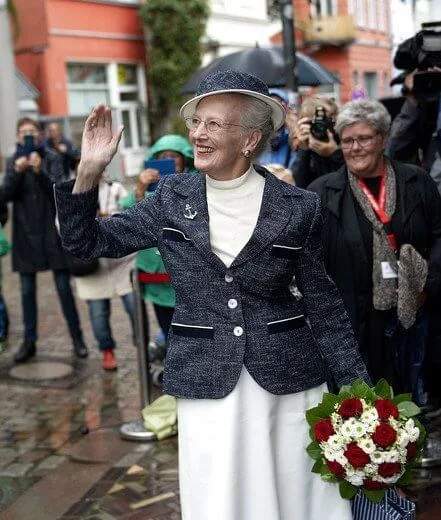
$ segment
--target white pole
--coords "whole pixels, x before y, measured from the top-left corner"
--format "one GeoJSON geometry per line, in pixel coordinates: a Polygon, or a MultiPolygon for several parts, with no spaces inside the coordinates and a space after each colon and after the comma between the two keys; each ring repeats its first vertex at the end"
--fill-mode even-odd
{"type": "Polygon", "coordinates": [[[4,171],[6,158],[13,153],[15,146],[15,127],[18,115],[18,106],[16,90],[15,67],[8,13],[6,9],[6,0],[0,0],[0,106],[0,172],[4,171]]]}

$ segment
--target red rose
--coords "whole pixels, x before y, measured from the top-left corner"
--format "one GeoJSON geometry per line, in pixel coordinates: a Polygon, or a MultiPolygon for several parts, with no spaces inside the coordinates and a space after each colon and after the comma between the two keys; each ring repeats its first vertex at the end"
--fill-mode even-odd
{"type": "Polygon", "coordinates": [[[345,457],[347,458],[349,463],[355,468],[359,468],[363,467],[370,462],[370,458],[368,454],[363,451],[354,441],[348,445],[344,453],[345,457]]]}
{"type": "Polygon", "coordinates": [[[406,448],[407,450],[407,460],[410,460],[414,458],[417,452],[418,445],[414,442],[410,443],[409,443],[406,448]]]}
{"type": "Polygon", "coordinates": [[[378,413],[380,420],[384,421],[388,419],[392,416],[393,418],[397,419],[399,414],[398,408],[388,399],[377,399],[374,405],[378,413]]]}
{"type": "Polygon", "coordinates": [[[387,485],[383,483],[369,479],[364,479],[363,484],[364,488],[368,490],[379,490],[383,489],[387,487],[387,485]]]}
{"type": "Polygon", "coordinates": [[[345,478],[346,472],[342,465],[335,461],[330,461],[326,460],[326,463],[330,472],[339,477],[345,478]]]}
{"type": "Polygon", "coordinates": [[[315,437],[318,442],[323,442],[328,440],[330,436],[335,433],[332,423],[330,419],[323,419],[314,424],[314,429],[315,437]]]}
{"type": "Polygon", "coordinates": [[[349,398],[342,401],[337,412],[344,418],[354,417],[361,414],[363,410],[362,404],[359,398],[349,398]]]}
{"type": "Polygon", "coordinates": [[[392,477],[401,471],[401,464],[397,463],[381,463],[378,468],[378,472],[381,477],[386,478],[392,477]]]}
{"type": "Polygon", "coordinates": [[[391,445],[396,441],[397,435],[395,430],[388,424],[381,423],[377,426],[375,431],[372,435],[372,439],[375,444],[380,447],[383,448],[389,447],[391,445]]]}

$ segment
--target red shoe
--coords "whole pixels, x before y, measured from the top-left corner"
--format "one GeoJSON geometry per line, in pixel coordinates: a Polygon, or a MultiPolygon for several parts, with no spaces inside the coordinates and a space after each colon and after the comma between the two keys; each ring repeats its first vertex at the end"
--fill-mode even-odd
{"type": "Polygon", "coordinates": [[[112,371],[117,370],[118,365],[117,364],[114,354],[113,349],[105,349],[103,352],[103,359],[102,366],[105,370],[112,371]]]}

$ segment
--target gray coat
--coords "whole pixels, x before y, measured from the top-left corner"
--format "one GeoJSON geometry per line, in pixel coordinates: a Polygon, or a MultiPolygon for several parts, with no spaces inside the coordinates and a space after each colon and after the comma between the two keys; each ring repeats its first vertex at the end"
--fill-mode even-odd
{"type": "Polygon", "coordinates": [[[325,381],[328,366],[338,385],[346,384],[358,377],[368,379],[365,367],[360,357],[348,317],[334,284],[327,275],[323,266],[321,240],[322,221],[318,196],[283,183],[261,168],[256,168],[266,179],[260,215],[252,237],[228,269],[210,249],[208,214],[204,176],[191,174],[168,176],[160,183],[154,195],[142,201],[122,214],[104,219],[95,219],[97,190],[75,195],[71,194],[72,182],[56,186],[56,197],[63,243],[74,255],[86,258],[105,256],[117,257],[126,255],[136,250],[157,246],[163,258],[176,293],[176,306],[170,337],[164,376],[164,390],[169,394],[189,398],[222,398],[232,391],[238,381],[243,364],[259,385],[275,395],[299,392],[319,385],[325,381]],[[303,304],[299,303],[288,290],[294,274],[303,296],[303,304]],[[188,205],[195,218],[188,219],[188,205]],[[238,305],[229,305],[233,299],[238,305]]]}

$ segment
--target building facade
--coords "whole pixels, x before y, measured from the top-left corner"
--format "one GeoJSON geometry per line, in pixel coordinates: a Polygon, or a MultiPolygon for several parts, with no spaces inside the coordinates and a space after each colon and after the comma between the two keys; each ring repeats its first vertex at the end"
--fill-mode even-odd
{"type": "Polygon", "coordinates": [[[215,58],[258,45],[262,47],[271,46],[271,37],[275,32],[280,31],[281,25],[280,21],[273,21],[268,14],[268,0],[210,0],[211,13],[207,24],[205,40],[206,52],[203,62],[204,66],[215,58]]]}
{"type": "MultiPolygon", "coordinates": [[[[320,88],[319,92],[333,96],[342,103],[349,101],[357,89],[363,89],[371,99],[376,99],[390,95],[389,84],[391,77],[391,50],[392,46],[390,24],[390,11],[389,0],[293,0],[295,23],[296,46],[300,50],[308,54],[337,75],[341,82],[340,86],[320,88]]],[[[273,42],[281,42],[281,34],[273,36],[273,42]]]]}
{"type": "Polygon", "coordinates": [[[42,120],[68,117],[72,137],[78,141],[84,121],[93,105],[104,102],[112,107],[117,124],[123,124],[125,129],[121,147],[120,166],[123,173],[129,175],[138,173],[146,152],[147,130],[145,112],[147,101],[145,78],[145,51],[143,31],[137,12],[140,2],[136,0],[15,0],[19,13],[22,30],[15,47],[15,58],[18,68],[40,92],[39,107],[42,120]]]}

